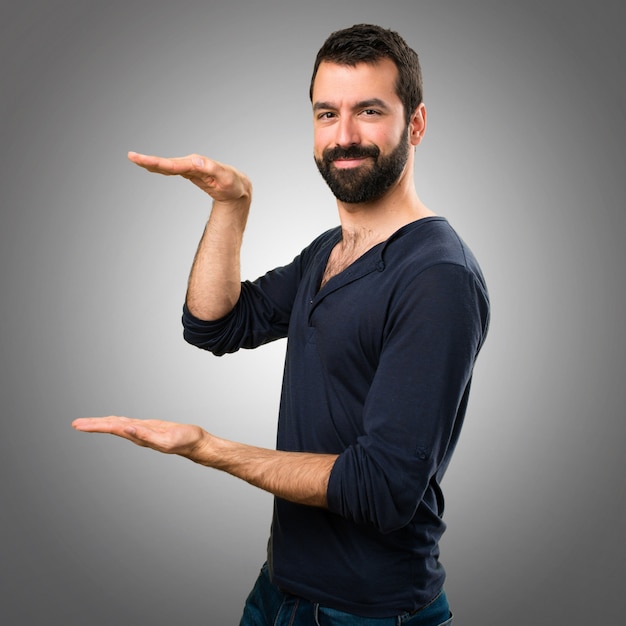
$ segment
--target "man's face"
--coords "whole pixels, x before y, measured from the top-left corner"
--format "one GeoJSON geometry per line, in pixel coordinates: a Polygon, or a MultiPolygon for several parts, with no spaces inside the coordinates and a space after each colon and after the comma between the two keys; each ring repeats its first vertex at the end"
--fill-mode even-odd
{"type": "Polygon", "coordinates": [[[404,117],[403,105],[395,91],[397,68],[391,60],[384,59],[374,64],[361,63],[354,67],[325,62],[320,63],[313,88],[314,136],[314,157],[319,170],[337,199],[345,203],[364,203],[379,199],[398,180],[405,168],[409,153],[408,129],[404,117]]]}

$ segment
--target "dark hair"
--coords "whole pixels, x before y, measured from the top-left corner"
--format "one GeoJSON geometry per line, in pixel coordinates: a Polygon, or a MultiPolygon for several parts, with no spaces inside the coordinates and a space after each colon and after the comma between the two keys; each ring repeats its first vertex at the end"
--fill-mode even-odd
{"type": "Polygon", "coordinates": [[[359,24],[330,34],[320,49],[315,61],[309,94],[312,101],[313,85],[320,63],[326,61],[342,65],[354,66],[361,62],[373,64],[384,58],[390,58],[398,68],[396,92],[403,104],[407,125],[413,113],[422,101],[423,93],[421,70],[418,55],[398,33],[375,25],[359,24]]]}

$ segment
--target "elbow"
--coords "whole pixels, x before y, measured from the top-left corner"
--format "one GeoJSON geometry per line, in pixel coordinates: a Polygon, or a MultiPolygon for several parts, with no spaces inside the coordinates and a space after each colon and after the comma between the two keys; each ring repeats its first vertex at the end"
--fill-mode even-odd
{"type": "Polygon", "coordinates": [[[414,517],[417,507],[417,503],[412,503],[411,507],[402,506],[386,512],[386,514],[379,515],[371,521],[375,528],[382,534],[389,534],[399,530],[407,526],[414,517]]]}
{"type": "Polygon", "coordinates": [[[185,305],[183,309],[182,321],[183,329],[183,337],[186,342],[196,347],[210,352],[216,356],[221,356],[234,350],[230,348],[231,342],[228,338],[228,334],[219,322],[215,322],[205,321],[195,317],[185,305]]]}
{"type": "Polygon", "coordinates": [[[354,467],[349,454],[340,456],[334,467],[330,477],[327,497],[330,510],[356,523],[371,525],[382,534],[388,534],[405,527],[414,519],[421,498],[418,481],[405,474],[398,474],[392,479],[389,474],[378,471],[372,471],[371,467],[360,467],[358,472],[354,472],[354,467]]]}
{"type": "Polygon", "coordinates": [[[206,338],[191,330],[184,328],[183,331],[183,337],[185,341],[189,344],[193,346],[213,353],[213,349],[210,342],[206,340],[206,338]]]}

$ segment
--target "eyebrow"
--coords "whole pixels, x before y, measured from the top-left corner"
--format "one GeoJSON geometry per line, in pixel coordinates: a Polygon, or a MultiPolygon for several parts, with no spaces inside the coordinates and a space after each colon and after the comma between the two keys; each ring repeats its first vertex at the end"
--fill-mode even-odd
{"type": "MultiPolygon", "coordinates": [[[[376,107],[381,108],[387,110],[389,109],[388,105],[382,100],[378,98],[373,98],[365,100],[356,103],[352,108],[354,109],[358,109],[376,107]]],[[[313,111],[324,110],[332,110],[338,108],[333,103],[321,101],[319,102],[315,102],[313,106],[313,111]]]]}

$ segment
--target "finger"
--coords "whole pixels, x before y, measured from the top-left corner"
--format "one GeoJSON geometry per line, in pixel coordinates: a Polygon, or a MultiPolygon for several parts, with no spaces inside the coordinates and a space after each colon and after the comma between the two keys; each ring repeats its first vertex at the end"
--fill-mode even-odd
{"type": "Polygon", "coordinates": [[[193,154],[182,157],[170,158],[161,157],[153,155],[146,155],[130,151],[128,154],[128,159],[137,165],[153,173],[159,173],[165,175],[178,175],[190,178],[200,177],[203,178],[215,176],[220,170],[220,164],[205,157],[199,155],[193,154]]]}
{"type": "Polygon", "coordinates": [[[72,425],[75,429],[83,432],[108,434],[122,438],[142,447],[154,447],[150,442],[150,434],[148,429],[140,427],[141,420],[132,420],[126,417],[110,416],[109,417],[91,418],[80,418],[73,421],[72,425]]]}
{"type": "Polygon", "coordinates": [[[84,432],[99,432],[104,433],[117,434],[124,429],[129,427],[132,421],[129,418],[117,416],[109,416],[107,417],[100,417],[78,418],[72,422],[72,427],[76,430],[84,432]]]}
{"type": "Polygon", "coordinates": [[[188,168],[181,168],[179,160],[171,158],[165,158],[152,155],[147,155],[134,152],[129,152],[128,155],[129,160],[139,166],[153,173],[160,173],[166,175],[174,175],[182,173],[183,169],[190,169],[188,168]]]}

